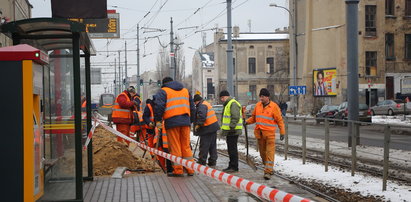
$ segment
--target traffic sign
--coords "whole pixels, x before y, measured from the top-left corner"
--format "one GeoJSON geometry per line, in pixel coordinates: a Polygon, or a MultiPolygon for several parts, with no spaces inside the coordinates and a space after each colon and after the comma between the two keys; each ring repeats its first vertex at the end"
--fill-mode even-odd
{"type": "Polygon", "coordinates": [[[305,95],[306,93],[306,86],[289,86],[289,95],[305,95]]]}

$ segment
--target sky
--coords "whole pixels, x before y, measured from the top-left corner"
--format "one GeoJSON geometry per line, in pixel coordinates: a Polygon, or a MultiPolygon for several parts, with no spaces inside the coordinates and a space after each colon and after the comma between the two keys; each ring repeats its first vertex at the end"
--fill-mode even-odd
{"type": "MultiPolygon", "coordinates": [[[[127,56],[128,70],[128,75],[136,74],[137,70],[136,64],[137,59],[136,48],[136,26],[138,22],[142,27],[165,29],[166,31],[162,32],[144,33],[141,29],[140,36],[140,75],[144,72],[156,69],[156,61],[160,48],[159,40],[151,39],[144,43],[146,37],[161,35],[160,40],[163,45],[167,45],[170,41],[170,17],[172,17],[174,22],[174,32],[184,44],[181,45],[185,54],[186,63],[186,75],[191,74],[192,59],[195,52],[192,48],[197,49],[201,47],[202,43],[201,33],[196,31],[218,27],[223,28],[227,26],[226,4],[224,0],[111,0],[107,0],[107,9],[115,9],[120,15],[120,34],[122,39],[93,39],[94,45],[97,51],[111,51],[124,50],[126,40],[127,42],[127,50],[134,50],[128,52],[127,56]],[[198,26],[198,28],[186,28],[198,26]],[[145,19],[144,17],[149,12],[145,19]]],[[[249,30],[249,21],[251,21],[251,32],[271,32],[278,28],[282,29],[288,26],[288,14],[285,10],[273,7],[269,7],[269,3],[275,3],[283,6],[288,7],[288,0],[233,0],[232,22],[233,26],[240,26],[240,32],[244,32],[249,30]]],[[[114,68],[109,66],[113,64],[115,58],[119,58],[117,54],[104,52],[97,52],[97,56],[91,58],[92,68],[114,68]],[[106,66],[96,66],[98,65],[108,65],[106,66]]],[[[51,17],[51,11],[50,0],[29,0],[33,6],[32,13],[32,17],[51,17]]],[[[213,30],[204,31],[206,34],[206,41],[208,45],[213,42],[213,30]]],[[[121,53],[121,61],[124,62],[124,53],[121,53]]]]}

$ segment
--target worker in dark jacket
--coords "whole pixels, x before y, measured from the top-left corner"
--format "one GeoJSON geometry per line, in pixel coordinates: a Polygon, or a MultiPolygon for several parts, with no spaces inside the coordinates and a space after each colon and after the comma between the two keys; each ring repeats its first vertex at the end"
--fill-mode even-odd
{"type": "MultiPolygon", "coordinates": [[[[169,77],[164,77],[162,87],[155,96],[154,106],[154,110],[156,125],[160,130],[163,126],[162,122],[164,119],[164,126],[166,130],[169,143],[170,154],[177,156],[190,161],[194,161],[190,145],[190,125],[194,119],[195,111],[195,106],[188,90],[180,82],[176,81],[169,77]]],[[[173,163],[173,172],[167,175],[170,176],[183,176],[184,172],[182,166],[177,163],[173,163]]],[[[187,174],[190,176],[194,175],[194,170],[186,168],[187,174]]]]}
{"type": "Polygon", "coordinates": [[[153,102],[151,99],[147,99],[146,101],[146,105],[144,109],[143,118],[144,125],[145,125],[148,142],[149,147],[153,147],[153,141],[155,133],[154,129],[155,125],[154,117],[153,102]]]}
{"type": "Polygon", "coordinates": [[[194,97],[194,102],[196,106],[196,115],[194,123],[194,134],[200,137],[199,155],[198,164],[206,165],[208,153],[210,153],[210,156],[208,160],[208,166],[212,167],[216,166],[217,156],[217,142],[216,144],[217,136],[217,132],[220,127],[215,113],[211,105],[200,96],[197,93],[194,97]]]}
{"type": "Polygon", "coordinates": [[[220,99],[223,103],[222,124],[222,136],[226,136],[228,155],[229,153],[229,166],[225,169],[223,171],[228,173],[233,172],[238,172],[238,151],[237,144],[239,135],[241,135],[243,126],[243,121],[242,117],[241,104],[233,98],[231,98],[229,92],[225,90],[220,92],[220,99]]]}

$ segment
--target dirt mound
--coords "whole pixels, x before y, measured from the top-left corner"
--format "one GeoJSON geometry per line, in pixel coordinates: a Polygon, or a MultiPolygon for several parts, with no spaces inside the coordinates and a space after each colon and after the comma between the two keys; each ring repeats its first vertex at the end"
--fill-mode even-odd
{"type": "MultiPolygon", "coordinates": [[[[130,150],[126,143],[118,142],[115,135],[106,130],[102,127],[97,127],[93,136],[93,161],[94,175],[98,176],[107,175],[112,175],[114,171],[117,167],[126,167],[130,169],[144,169],[148,172],[154,172],[159,170],[158,164],[155,164],[153,160],[139,157],[130,150]]],[[[146,156],[150,156],[147,152],[146,156]]]]}

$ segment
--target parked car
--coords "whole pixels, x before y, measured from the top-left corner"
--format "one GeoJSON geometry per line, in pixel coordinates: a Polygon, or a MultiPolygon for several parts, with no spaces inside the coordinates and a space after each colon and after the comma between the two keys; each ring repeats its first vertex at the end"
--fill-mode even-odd
{"type": "Polygon", "coordinates": [[[250,117],[251,117],[251,116],[256,105],[257,104],[249,104],[251,105],[247,105],[245,111],[246,116],[247,118],[250,117]]]}
{"type": "Polygon", "coordinates": [[[222,114],[223,109],[223,105],[212,105],[213,108],[216,114],[222,114]]]}
{"type": "Polygon", "coordinates": [[[397,114],[404,114],[404,101],[402,100],[385,100],[377,103],[377,105],[371,108],[371,114],[372,116],[377,115],[387,115],[391,116],[397,114]]]}
{"type": "Polygon", "coordinates": [[[324,121],[325,120],[320,118],[331,118],[331,119],[335,118],[335,115],[338,110],[338,107],[340,106],[334,105],[324,105],[319,111],[316,115],[316,120],[317,124],[324,121]]]}
{"type": "MultiPolygon", "coordinates": [[[[371,122],[371,117],[369,114],[369,109],[367,104],[359,104],[359,113],[358,120],[364,122],[371,122]]],[[[339,105],[338,110],[335,115],[335,119],[338,119],[347,120],[348,116],[348,103],[346,102],[344,102],[339,105]]],[[[348,123],[346,122],[342,122],[342,125],[346,125],[348,123]]]]}

